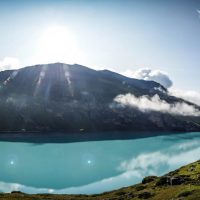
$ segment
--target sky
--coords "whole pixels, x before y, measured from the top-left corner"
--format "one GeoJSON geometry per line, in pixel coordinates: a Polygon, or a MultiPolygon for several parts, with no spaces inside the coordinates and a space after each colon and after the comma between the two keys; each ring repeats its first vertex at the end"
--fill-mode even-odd
{"type": "Polygon", "coordinates": [[[149,68],[153,70],[160,70],[168,73],[175,87],[188,90],[194,90],[200,92],[200,81],[199,77],[200,71],[200,0],[91,0],[31,0],[27,1],[23,0],[0,0],[0,69],[7,66],[11,63],[12,67],[20,67],[38,64],[56,62],[64,62],[69,64],[78,63],[96,69],[110,69],[120,73],[133,72],[143,68],[149,68]]]}

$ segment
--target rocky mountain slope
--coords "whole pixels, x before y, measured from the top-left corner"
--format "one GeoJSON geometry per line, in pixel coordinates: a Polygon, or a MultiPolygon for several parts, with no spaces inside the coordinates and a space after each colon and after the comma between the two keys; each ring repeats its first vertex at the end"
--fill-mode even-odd
{"type": "Polygon", "coordinates": [[[192,105],[199,111],[199,107],[183,100],[169,95],[164,87],[156,82],[133,79],[121,75],[107,70],[98,71],[79,65],[70,65],[59,63],[53,63],[55,64],[39,65],[27,67],[17,70],[11,70],[0,72],[0,132],[6,132],[10,131],[19,132],[28,132],[32,131],[39,132],[66,132],[117,131],[200,131],[200,116],[185,116],[155,111],[144,112],[133,106],[123,106],[113,101],[118,95],[133,94],[136,98],[144,95],[149,98],[158,95],[160,99],[171,105],[184,102],[188,105],[192,105]]]}
{"type": "Polygon", "coordinates": [[[153,200],[196,200],[200,199],[200,161],[196,162],[188,165],[160,177],[153,176],[147,177],[143,179],[142,183],[133,186],[127,187],[117,190],[96,195],[60,195],[44,194],[30,195],[18,192],[13,192],[10,194],[0,194],[0,199],[9,200],[7,199],[18,200],[28,200],[32,199],[43,200],[49,199],[50,200],[94,200],[140,200],[144,199],[153,200]]]}

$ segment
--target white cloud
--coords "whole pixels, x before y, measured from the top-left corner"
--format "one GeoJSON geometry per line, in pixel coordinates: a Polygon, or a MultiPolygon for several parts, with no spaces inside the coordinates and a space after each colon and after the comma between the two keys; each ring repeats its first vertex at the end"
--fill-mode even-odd
{"type": "Polygon", "coordinates": [[[200,110],[196,109],[195,107],[185,103],[180,103],[170,104],[163,100],[162,101],[158,95],[155,95],[152,97],[145,96],[137,97],[132,94],[129,93],[125,95],[119,95],[115,97],[114,102],[116,102],[124,106],[130,106],[135,107],[139,109],[143,112],[154,111],[172,114],[174,115],[193,116],[200,116],[200,110]]]}
{"type": "MultiPolygon", "coordinates": [[[[200,147],[195,147],[190,150],[182,152],[177,152],[172,155],[169,153],[159,151],[155,152],[141,154],[137,157],[130,160],[124,161],[120,164],[119,169],[121,171],[127,174],[127,176],[131,177],[132,176],[132,172],[138,172],[139,175],[143,177],[149,175],[157,175],[160,167],[165,166],[169,169],[176,168],[176,166],[180,166],[193,162],[199,158],[200,147]]],[[[177,150],[176,148],[173,149],[177,150]]]]}
{"type": "Polygon", "coordinates": [[[154,152],[152,153],[146,153],[140,155],[136,158],[134,158],[128,161],[124,161],[120,164],[119,169],[121,171],[125,171],[130,173],[132,171],[140,171],[138,172],[142,178],[145,174],[150,174],[154,175],[162,163],[165,163],[168,157],[168,156],[163,154],[160,152],[154,152]],[[160,159],[157,159],[158,158],[160,159]]]}
{"type": "Polygon", "coordinates": [[[20,63],[18,59],[13,57],[6,57],[2,60],[0,60],[0,71],[15,69],[18,69],[20,67],[20,63]]]}
{"type": "MultiPolygon", "coordinates": [[[[180,98],[184,99],[193,103],[200,106],[200,92],[195,91],[191,90],[187,91],[188,90],[183,90],[175,88],[169,88],[170,87],[174,84],[167,73],[160,70],[154,70],[147,68],[145,69],[139,69],[135,71],[128,70],[123,73],[122,74],[126,76],[138,79],[147,80],[151,80],[155,81],[159,83],[168,89],[170,95],[180,98]]],[[[198,10],[198,11],[200,15],[200,10],[198,10]]]]}
{"type": "Polygon", "coordinates": [[[122,74],[129,77],[139,79],[150,81],[150,80],[153,81],[160,83],[162,85],[167,88],[171,87],[173,83],[172,82],[167,73],[160,70],[154,70],[147,68],[142,68],[144,69],[139,69],[135,71],[128,70],[123,73],[122,74]]]}
{"type": "Polygon", "coordinates": [[[188,91],[177,89],[172,88],[172,89],[169,90],[169,93],[174,96],[184,99],[193,103],[195,103],[195,104],[200,106],[200,92],[194,91],[188,91]]]}

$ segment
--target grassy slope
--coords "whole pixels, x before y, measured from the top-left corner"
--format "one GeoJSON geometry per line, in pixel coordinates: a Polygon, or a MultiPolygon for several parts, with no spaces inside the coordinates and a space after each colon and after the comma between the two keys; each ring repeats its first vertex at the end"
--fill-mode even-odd
{"type": "Polygon", "coordinates": [[[74,200],[91,200],[103,199],[106,200],[119,200],[128,199],[139,200],[143,199],[160,200],[196,200],[200,199],[200,161],[190,164],[161,177],[145,178],[146,183],[141,183],[136,185],[105,193],[97,195],[55,195],[45,194],[31,195],[25,194],[18,192],[14,192],[10,194],[0,194],[0,199],[7,200],[31,200],[29,199],[38,200],[74,200]],[[166,181],[166,177],[177,177],[182,183],[179,182],[175,184],[175,182],[171,185],[166,181]]]}

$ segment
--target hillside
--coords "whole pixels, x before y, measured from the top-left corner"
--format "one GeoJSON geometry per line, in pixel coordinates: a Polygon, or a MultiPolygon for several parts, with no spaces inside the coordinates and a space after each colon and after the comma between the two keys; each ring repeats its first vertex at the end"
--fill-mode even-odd
{"type": "Polygon", "coordinates": [[[172,114],[166,112],[154,111],[144,112],[136,107],[132,106],[123,106],[113,100],[119,95],[133,94],[137,98],[141,97],[150,98],[156,95],[162,101],[173,106],[178,103],[184,103],[188,106],[192,105],[195,109],[200,110],[199,107],[191,103],[169,95],[166,89],[161,85],[155,82],[134,79],[106,70],[97,71],[80,65],[70,65],[59,63],[39,65],[22,68],[18,70],[11,70],[0,72],[0,132],[61,132],[70,133],[74,132],[123,131],[200,131],[200,116],[191,116],[172,114]]]}
{"type": "Polygon", "coordinates": [[[117,190],[96,195],[58,195],[44,194],[30,195],[18,192],[13,192],[10,194],[0,194],[0,199],[9,200],[9,199],[16,200],[28,200],[32,199],[43,200],[49,199],[47,200],[86,200],[84,199],[93,200],[127,200],[125,199],[136,200],[146,199],[153,200],[196,200],[200,199],[200,161],[196,162],[188,165],[160,177],[151,176],[143,179],[142,183],[133,186],[127,187],[117,190]]]}

